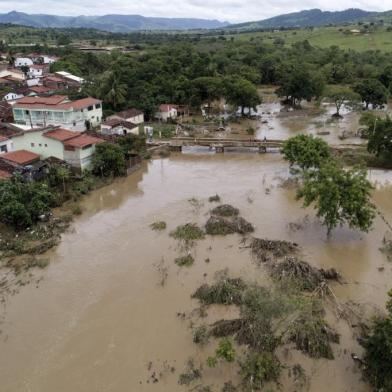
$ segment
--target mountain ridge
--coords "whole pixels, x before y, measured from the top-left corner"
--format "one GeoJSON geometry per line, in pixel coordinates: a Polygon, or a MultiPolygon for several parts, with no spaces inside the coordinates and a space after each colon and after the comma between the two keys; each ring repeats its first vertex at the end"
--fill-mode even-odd
{"type": "Polygon", "coordinates": [[[146,17],[139,15],[130,15],[110,14],[99,16],[63,16],[44,14],[31,14],[15,11],[10,11],[12,12],[0,14],[0,23],[7,23],[32,27],[43,28],[90,28],[112,32],[123,32],[125,33],[140,30],[177,30],[200,29],[216,29],[226,27],[230,23],[213,20],[194,18],[174,18],[146,17]]]}

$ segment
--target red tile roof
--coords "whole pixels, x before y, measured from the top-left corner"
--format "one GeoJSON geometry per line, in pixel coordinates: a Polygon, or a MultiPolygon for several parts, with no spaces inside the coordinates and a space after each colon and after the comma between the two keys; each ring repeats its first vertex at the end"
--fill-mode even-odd
{"type": "Polygon", "coordinates": [[[44,86],[32,86],[34,87],[29,87],[29,90],[39,94],[40,93],[46,93],[51,91],[53,90],[49,88],[44,86]]]}
{"type": "Polygon", "coordinates": [[[1,155],[1,159],[2,158],[7,160],[24,166],[35,162],[41,159],[39,155],[29,151],[25,150],[16,150],[18,151],[14,151],[6,153],[1,155]]]}
{"type": "Polygon", "coordinates": [[[139,126],[129,121],[126,121],[122,119],[116,118],[110,118],[112,119],[107,119],[102,125],[111,127],[112,128],[118,126],[123,126],[129,129],[132,129],[139,126]]]}
{"type": "Polygon", "coordinates": [[[172,104],[161,104],[159,107],[159,111],[162,112],[168,112],[172,109],[177,109],[177,106],[172,104]]]}
{"type": "Polygon", "coordinates": [[[79,110],[95,104],[101,104],[100,100],[90,97],[74,101],[69,101],[68,96],[55,95],[50,97],[25,97],[19,100],[14,106],[16,108],[37,109],[46,108],[48,109],[79,110]]]}
{"type": "Polygon", "coordinates": [[[103,143],[104,141],[105,140],[95,137],[86,134],[82,134],[78,136],[68,140],[64,142],[64,145],[70,147],[81,148],[85,147],[89,145],[103,143]]]}
{"type": "Polygon", "coordinates": [[[126,119],[138,116],[143,114],[143,112],[139,110],[134,108],[132,108],[116,113],[112,116],[110,117],[120,117],[124,119],[126,119]]]}
{"type": "Polygon", "coordinates": [[[9,140],[7,137],[3,136],[0,135],[0,142],[3,142],[9,140]]]}
{"type": "Polygon", "coordinates": [[[61,128],[58,128],[44,133],[43,135],[50,138],[63,142],[81,135],[80,134],[82,133],[79,132],[73,132],[69,130],[61,128]]]}

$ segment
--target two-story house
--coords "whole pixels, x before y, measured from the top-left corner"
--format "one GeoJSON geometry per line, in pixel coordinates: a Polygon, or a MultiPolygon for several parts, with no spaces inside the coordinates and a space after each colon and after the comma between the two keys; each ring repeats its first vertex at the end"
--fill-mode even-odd
{"type": "Polygon", "coordinates": [[[45,127],[51,125],[57,126],[62,126],[67,129],[75,131],[82,131],[100,125],[102,120],[102,101],[90,97],[74,101],[71,101],[67,96],[55,95],[48,97],[25,97],[18,100],[13,107],[13,114],[15,123],[28,125],[45,127]]]}

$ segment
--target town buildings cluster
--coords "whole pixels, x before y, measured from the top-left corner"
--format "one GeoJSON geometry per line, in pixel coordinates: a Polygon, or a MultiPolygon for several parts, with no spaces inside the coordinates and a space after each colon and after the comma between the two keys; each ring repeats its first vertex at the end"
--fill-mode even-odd
{"type": "MultiPolygon", "coordinates": [[[[7,61],[0,64],[0,180],[11,177],[16,171],[28,178],[38,179],[46,165],[52,162],[63,163],[80,172],[89,169],[96,145],[116,136],[130,134],[139,134],[144,127],[145,118],[142,111],[132,108],[114,114],[103,119],[102,101],[93,97],[73,100],[69,98],[67,93],[80,91],[86,81],[82,78],[64,71],[51,72],[51,65],[57,61],[57,57],[38,54],[15,56],[12,66],[7,61]]],[[[173,104],[161,104],[154,115],[157,120],[165,122],[176,119],[183,109],[173,104]]],[[[151,126],[145,128],[151,131],[151,126]]]]}

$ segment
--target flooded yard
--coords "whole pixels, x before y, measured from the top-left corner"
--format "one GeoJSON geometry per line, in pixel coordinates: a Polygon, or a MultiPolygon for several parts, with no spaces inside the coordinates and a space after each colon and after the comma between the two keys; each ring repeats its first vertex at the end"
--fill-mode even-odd
{"type": "MultiPolygon", "coordinates": [[[[206,359],[216,345],[201,347],[193,344],[191,323],[201,323],[200,315],[192,311],[200,306],[191,296],[201,284],[212,282],[216,272],[227,268],[230,275],[263,284],[268,282],[266,271],[255,264],[248,252],[240,247],[240,235],[234,234],[223,237],[205,237],[192,250],[196,262],[188,268],[178,267],[173,260],[181,254],[176,241],[168,234],[179,225],[191,222],[204,226],[210,209],[216,205],[207,201],[210,196],[218,194],[223,202],[239,208],[241,215],[255,226],[255,237],[295,241],[301,248],[301,256],[312,265],[325,268],[335,267],[344,278],[344,283],[333,283],[333,289],[341,303],[354,303],[367,318],[384,307],[388,291],[391,287],[392,265],[379,250],[388,227],[377,217],[373,231],[365,235],[345,228],[336,229],[330,239],[310,208],[304,211],[296,200],[294,190],[280,185],[288,175],[288,166],[278,154],[207,154],[190,152],[144,163],[140,171],[92,193],[82,201],[83,214],[73,223],[73,230],[63,235],[61,244],[47,256],[52,260],[48,268],[36,273],[43,279],[38,283],[24,286],[4,303],[0,337],[1,341],[0,370],[1,392],[60,392],[109,391],[116,392],[185,391],[191,389],[178,384],[178,378],[189,358],[204,365],[203,382],[216,392],[229,380],[238,381],[237,366],[228,363],[211,369],[205,367],[206,359]],[[167,229],[160,232],[151,230],[150,224],[157,221],[167,221],[167,229]]],[[[346,391],[367,392],[372,389],[362,379],[361,373],[350,354],[362,354],[354,332],[343,319],[338,319],[330,312],[329,321],[341,335],[341,343],[333,346],[335,360],[310,359],[294,349],[280,354],[288,364],[300,363],[310,379],[308,391],[346,391]]],[[[374,201],[387,220],[392,221],[391,176],[388,172],[373,170],[368,173],[375,186],[374,201]]],[[[229,307],[215,307],[207,310],[207,321],[226,317],[234,311],[229,307]]],[[[282,390],[295,391],[288,378],[282,377],[282,390]]],[[[284,118],[276,120],[284,125],[284,118]]]]}

